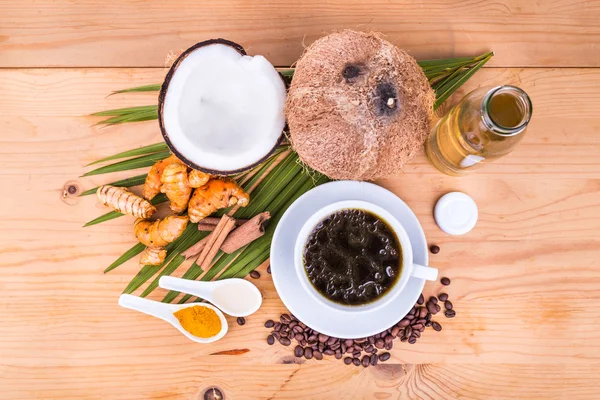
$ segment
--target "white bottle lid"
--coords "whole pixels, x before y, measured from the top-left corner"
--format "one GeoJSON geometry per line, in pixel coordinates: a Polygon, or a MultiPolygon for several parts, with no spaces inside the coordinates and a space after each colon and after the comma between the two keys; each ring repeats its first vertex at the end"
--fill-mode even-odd
{"type": "Polygon", "coordinates": [[[474,200],[469,196],[464,193],[458,192],[451,192],[441,197],[435,205],[434,214],[435,221],[442,231],[452,235],[462,235],[467,233],[473,229],[477,222],[478,218],[478,208],[474,200]]]}

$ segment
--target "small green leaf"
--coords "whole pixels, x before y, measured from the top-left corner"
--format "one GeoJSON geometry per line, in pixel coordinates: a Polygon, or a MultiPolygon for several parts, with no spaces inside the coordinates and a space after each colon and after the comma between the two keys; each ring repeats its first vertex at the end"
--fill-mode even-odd
{"type": "MultiPolygon", "coordinates": [[[[114,219],[126,215],[115,211],[111,211],[93,220],[86,223],[83,227],[86,227],[94,225],[114,219]]],[[[167,196],[161,193],[151,200],[150,203],[155,206],[159,204],[163,203],[167,201],[167,196]]]]}
{"type": "Polygon", "coordinates": [[[149,84],[151,85],[147,85],[130,88],[116,91],[112,92],[112,94],[111,95],[123,93],[144,92],[160,91],[162,85],[160,84],[149,84]]]}
{"type": "MultiPolygon", "coordinates": [[[[109,183],[108,185],[116,186],[121,187],[130,187],[144,184],[147,174],[138,175],[133,177],[127,178],[109,183]]],[[[79,196],[85,196],[95,194],[99,187],[96,187],[88,190],[84,192],[79,196]]]]}
{"type": "Polygon", "coordinates": [[[147,105],[145,106],[139,106],[131,107],[116,109],[107,110],[91,114],[91,116],[121,116],[133,114],[142,112],[157,111],[158,107],[157,105],[147,105]]]}
{"type": "Polygon", "coordinates": [[[99,122],[97,125],[114,125],[123,123],[148,121],[151,120],[158,119],[158,114],[156,110],[150,111],[139,112],[123,115],[113,117],[99,122]]]}
{"type": "Polygon", "coordinates": [[[145,155],[111,164],[98,168],[86,173],[81,176],[89,176],[108,173],[124,171],[151,166],[157,162],[170,156],[170,152],[168,151],[161,152],[145,155]]]}
{"type": "Polygon", "coordinates": [[[112,270],[116,268],[124,263],[142,252],[145,248],[144,244],[138,243],[122,255],[105,269],[103,273],[107,273],[112,270]]]}
{"type": "Polygon", "coordinates": [[[165,142],[158,143],[130,150],[123,152],[97,160],[85,166],[88,166],[104,162],[122,158],[126,158],[143,155],[164,151],[170,150],[165,142]]]}

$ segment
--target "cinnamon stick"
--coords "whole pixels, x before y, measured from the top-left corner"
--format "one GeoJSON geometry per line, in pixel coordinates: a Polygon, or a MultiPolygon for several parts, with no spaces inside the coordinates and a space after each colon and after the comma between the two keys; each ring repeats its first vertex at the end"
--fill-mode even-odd
{"type": "Polygon", "coordinates": [[[181,253],[186,259],[188,259],[199,255],[204,248],[210,237],[210,235],[208,235],[192,246],[185,251],[181,253]]]}
{"type": "MultiPolygon", "coordinates": [[[[221,219],[222,218],[214,217],[207,217],[203,219],[202,219],[198,225],[198,229],[201,230],[209,230],[207,229],[200,229],[200,224],[207,225],[214,225],[216,226],[221,219]]],[[[237,227],[243,224],[249,220],[246,219],[235,219],[235,223],[237,227]]]]}
{"type": "Polygon", "coordinates": [[[214,231],[216,226],[217,225],[208,224],[203,222],[199,222],[197,228],[200,231],[214,231]]]}
{"type": "Polygon", "coordinates": [[[207,242],[196,262],[200,267],[201,269],[206,270],[209,266],[223,243],[235,225],[235,219],[224,214],[223,216],[217,225],[215,229],[208,237],[210,238],[207,242]]]}
{"type": "Polygon", "coordinates": [[[233,231],[226,239],[220,248],[226,253],[230,254],[264,235],[264,224],[270,217],[269,211],[258,214],[233,231]]]}

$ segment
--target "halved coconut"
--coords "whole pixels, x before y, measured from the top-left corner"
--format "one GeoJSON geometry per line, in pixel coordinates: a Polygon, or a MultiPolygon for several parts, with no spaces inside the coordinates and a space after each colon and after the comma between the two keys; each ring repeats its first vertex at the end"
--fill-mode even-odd
{"type": "Polygon", "coordinates": [[[165,78],[159,97],[159,123],[164,138],[173,153],[191,168],[218,175],[230,175],[249,169],[265,160],[277,147],[282,139],[285,122],[284,108],[286,97],[285,83],[274,67],[262,56],[249,57],[241,46],[223,39],[214,39],[196,44],[184,52],[175,62],[165,78]]]}

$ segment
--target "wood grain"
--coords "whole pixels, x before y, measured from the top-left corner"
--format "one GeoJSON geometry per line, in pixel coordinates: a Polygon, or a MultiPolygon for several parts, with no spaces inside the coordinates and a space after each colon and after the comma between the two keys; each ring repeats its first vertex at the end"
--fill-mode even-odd
{"type": "MultiPolygon", "coordinates": [[[[100,109],[153,103],[156,95],[138,94],[105,97],[114,89],[161,81],[164,69],[0,69],[0,127],[0,180],[4,189],[0,209],[0,398],[121,399],[199,399],[207,387],[217,385],[231,398],[333,398],[340,399],[433,398],[543,398],[594,399],[599,397],[596,381],[600,360],[600,270],[597,263],[600,258],[600,69],[489,68],[479,72],[456,97],[479,85],[517,83],[533,97],[534,117],[524,142],[515,152],[471,176],[458,179],[441,175],[420,155],[406,169],[403,175],[379,182],[402,197],[416,213],[430,242],[440,245],[441,253],[431,256],[431,263],[454,282],[447,290],[458,313],[452,321],[442,318],[443,332],[427,331],[417,345],[396,343],[390,364],[367,369],[347,367],[335,360],[296,362],[289,348],[266,345],[264,321],[285,311],[263,266],[257,283],[265,298],[263,308],[241,328],[231,319],[228,337],[208,347],[194,344],[160,321],[118,307],[115,300],[139,267],[133,261],[104,276],[102,269],[134,243],[129,216],[83,230],[82,223],[105,212],[93,197],[63,199],[63,186],[69,182],[84,190],[113,179],[108,176],[76,178],[86,170],[83,166],[94,159],[160,140],[156,122],[106,128],[92,126],[99,119],[85,116],[100,109]],[[430,212],[438,196],[452,190],[467,191],[478,203],[481,217],[475,230],[462,238],[445,235],[436,227],[430,212]],[[239,355],[213,355],[233,351],[239,355]]],[[[427,284],[425,294],[440,292],[440,284],[427,284]]],[[[158,289],[150,297],[160,299],[166,293],[158,289]]]]}
{"type": "Polygon", "coordinates": [[[97,0],[0,0],[0,67],[98,67],[162,67],[169,52],[178,52],[197,42],[211,38],[224,37],[244,45],[251,54],[264,54],[274,65],[287,66],[297,60],[304,47],[327,32],[347,28],[354,28],[384,32],[388,39],[420,59],[470,55],[494,50],[497,54],[490,65],[515,67],[528,66],[600,66],[598,47],[600,40],[600,0],[550,0],[526,2],[518,0],[482,1],[478,0],[450,1],[375,0],[363,1],[306,0],[293,2],[284,0],[246,1],[215,0],[211,1],[162,0],[109,2],[97,0]]]}

